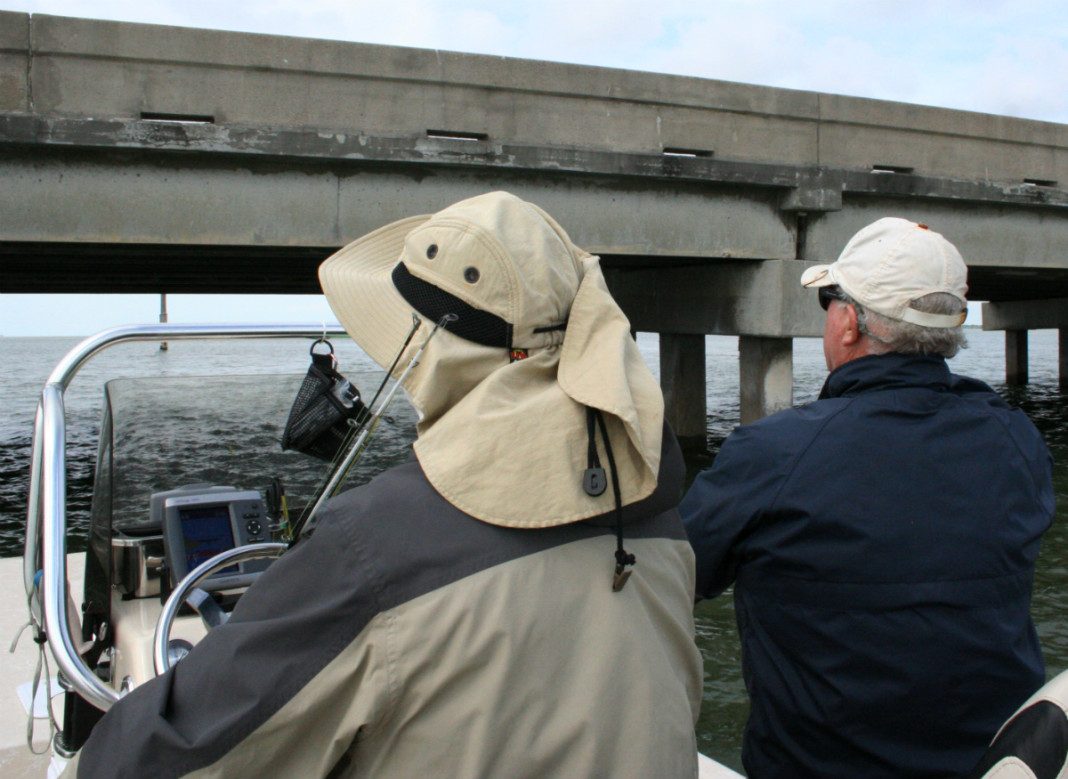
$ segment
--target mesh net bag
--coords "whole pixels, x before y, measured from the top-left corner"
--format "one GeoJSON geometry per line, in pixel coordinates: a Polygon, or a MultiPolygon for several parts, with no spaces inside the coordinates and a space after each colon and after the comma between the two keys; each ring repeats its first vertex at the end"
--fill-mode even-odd
{"type": "Polygon", "coordinates": [[[348,435],[371,415],[361,400],[358,389],[337,372],[332,347],[328,353],[316,353],[312,345],[312,362],[295,399],[284,431],[281,444],[283,450],[295,450],[330,462],[336,457],[348,435]]]}

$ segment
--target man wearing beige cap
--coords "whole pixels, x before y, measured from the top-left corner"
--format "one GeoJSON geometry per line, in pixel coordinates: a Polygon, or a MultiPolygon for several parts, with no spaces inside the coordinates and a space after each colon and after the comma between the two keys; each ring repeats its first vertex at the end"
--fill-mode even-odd
{"type": "Polygon", "coordinates": [[[354,341],[396,377],[421,354],[403,383],[420,415],[414,459],[332,499],[315,517],[313,527],[247,591],[231,616],[173,669],[120,701],[99,723],[68,774],[86,777],[375,777],[381,779],[453,778],[695,777],[698,763],[694,725],[701,696],[701,659],[693,638],[694,557],[677,511],[685,471],[678,445],[664,421],[663,396],[631,337],[629,323],[608,292],[597,259],[573,244],[559,224],[536,205],[497,191],[382,227],[345,247],[321,265],[320,278],[327,299],[354,341]]]}
{"type": "Polygon", "coordinates": [[[737,429],[723,445],[712,468],[698,476],[680,508],[698,559],[697,595],[713,598],[732,584],[751,708],[742,751],[748,774],[755,777],[942,777],[968,774],[1001,724],[1044,680],[1042,655],[1029,610],[1035,560],[1054,511],[1050,456],[1039,432],[1021,412],[1009,408],[986,384],[951,374],[945,361],[962,347],[967,268],[955,246],[925,225],[886,217],[856,233],[835,263],[808,268],[800,282],[817,292],[826,316],[823,344],[829,375],[817,401],[737,429]]]}

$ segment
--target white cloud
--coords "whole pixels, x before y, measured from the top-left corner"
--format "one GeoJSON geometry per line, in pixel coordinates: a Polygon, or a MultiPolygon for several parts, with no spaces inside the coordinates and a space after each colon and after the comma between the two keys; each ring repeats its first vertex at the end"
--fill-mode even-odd
{"type": "Polygon", "coordinates": [[[977,67],[966,74],[959,75],[963,93],[975,101],[982,99],[985,110],[1017,116],[1040,117],[1068,123],[1068,42],[1041,35],[1021,35],[1012,37],[999,36],[992,53],[977,67]]]}

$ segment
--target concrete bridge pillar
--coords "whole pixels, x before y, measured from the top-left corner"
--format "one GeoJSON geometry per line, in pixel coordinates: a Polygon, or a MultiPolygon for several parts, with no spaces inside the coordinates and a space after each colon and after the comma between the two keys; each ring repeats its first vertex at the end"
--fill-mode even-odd
{"type": "Polygon", "coordinates": [[[1068,299],[1056,299],[1016,301],[983,304],[983,330],[1005,330],[1006,381],[1011,386],[1028,384],[1028,331],[1036,329],[1057,329],[1059,333],[1059,369],[1061,386],[1068,386],[1068,299]]]}
{"type": "Polygon", "coordinates": [[[740,368],[741,424],[747,424],[783,409],[792,406],[793,364],[791,338],[739,336],[740,368]]]}
{"type": "Polygon", "coordinates": [[[1068,328],[1058,328],[1059,358],[1058,364],[1059,370],[1059,382],[1062,389],[1068,389],[1068,328]]]}
{"type": "Polygon", "coordinates": [[[664,394],[666,416],[684,450],[700,450],[706,447],[707,408],[705,335],[700,334],[677,334],[661,333],[659,337],[661,386],[664,394]]]}
{"type": "Polygon", "coordinates": [[[1028,363],[1028,330],[1005,330],[1005,337],[1006,381],[1009,386],[1020,386],[1025,385],[1029,382],[1028,363]]]}

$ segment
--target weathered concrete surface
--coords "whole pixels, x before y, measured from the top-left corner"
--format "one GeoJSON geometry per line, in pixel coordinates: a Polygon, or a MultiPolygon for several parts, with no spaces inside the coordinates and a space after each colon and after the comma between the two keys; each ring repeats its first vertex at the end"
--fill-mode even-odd
{"type": "Polygon", "coordinates": [[[802,123],[816,115],[816,94],[783,90],[752,91],[739,85],[676,77],[667,91],[661,75],[394,47],[125,24],[35,15],[32,58],[35,104],[41,113],[138,118],[145,112],[212,117],[216,123],[324,128],[389,136],[424,135],[428,129],[483,134],[520,143],[654,151],[681,146],[745,159],[744,150],[778,142],[798,164],[816,160],[815,137],[802,123]],[[709,105],[730,119],[716,128],[706,121],[709,105]],[[625,104],[629,110],[620,122],[616,111],[625,104]]]}
{"type": "MultiPolygon", "coordinates": [[[[422,137],[428,129],[470,133],[515,143],[658,153],[673,148],[712,153],[721,158],[869,170],[874,164],[907,167],[919,175],[1022,182],[1025,178],[1068,180],[1068,127],[952,110],[703,79],[459,53],[33,15],[32,48],[23,33],[28,15],[5,13],[3,51],[10,61],[3,71],[21,79],[31,73],[33,110],[41,114],[139,119],[146,113],[211,118],[216,124],[306,128],[399,137],[422,137]]],[[[26,110],[17,95],[0,104],[0,110],[26,110]]]]}
{"type": "Polygon", "coordinates": [[[855,169],[876,166],[906,168],[918,175],[1020,183],[1028,179],[1068,182],[1068,158],[1064,153],[1068,127],[1056,124],[969,112],[834,95],[820,94],[820,165],[855,169]]]}
{"type": "Polygon", "coordinates": [[[744,425],[792,406],[793,372],[792,338],[766,338],[743,336],[739,338],[740,400],[740,422],[744,425]]]}
{"type": "Polygon", "coordinates": [[[30,24],[28,15],[9,11],[0,11],[0,111],[29,112],[28,93],[28,70],[29,32],[30,24]]]}
{"type": "Polygon", "coordinates": [[[1025,385],[1029,382],[1028,345],[1028,330],[1023,329],[1019,330],[1005,330],[1006,383],[1010,386],[1020,386],[1025,385]]]}
{"type": "Polygon", "coordinates": [[[664,392],[665,410],[666,417],[684,450],[704,450],[707,444],[706,348],[704,335],[684,335],[661,333],[659,339],[660,381],[664,392]]]}
{"type": "Polygon", "coordinates": [[[1062,391],[1068,390],[1068,328],[1060,328],[1058,334],[1058,355],[1059,383],[1062,391]]]}
{"type": "MultiPolygon", "coordinates": [[[[969,266],[970,299],[999,301],[1061,296],[1063,272],[1068,262],[1068,214],[1061,209],[1037,205],[1033,207],[1013,207],[1003,202],[968,200],[962,203],[949,198],[897,198],[882,196],[858,196],[849,200],[850,208],[825,214],[811,225],[807,236],[806,259],[832,260],[857,230],[882,216],[899,216],[927,224],[944,235],[958,247],[969,266]]],[[[1040,188],[1024,187],[1016,191],[1027,193],[1034,188],[1037,197],[1040,188]]]]}
{"type": "Polygon", "coordinates": [[[784,261],[708,263],[636,269],[609,269],[606,273],[607,281],[637,330],[676,333],[733,334],[767,337],[793,337],[822,335],[824,318],[814,291],[800,289],[799,282],[801,274],[808,264],[791,260],[784,261]]]}
{"type": "Polygon", "coordinates": [[[100,157],[74,160],[59,156],[28,156],[0,164],[4,177],[3,207],[0,211],[0,233],[5,241],[42,241],[42,217],[51,213],[50,242],[125,243],[162,244],[336,246],[342,241],[338,233],[339,178],[328,171],[276,170],[267,174],[234,164],[189,166],[172,159],[139,160],[135,165],[100,157]]]}
{"type": "Polygon", "coordinates": [[[1064,329],[1068,328],[1068,299],[1048,299],[1043,300],[997,303],[984,303],[983,308],[983,330],[1064,329]]]}
{"type": "Polygon", "coordinates": [[[336,247],[404,214],[432,213],[456,201],[500,186],[531,200],[565,221],[573,240],[594,252],[641,256],[791,259],[795,250],[793,233],[777,213],[776,198],[756,189],[711,191],[681,184],[676,188],[636,186],[612,193],[597,179],[572,177],[564,182],[550,178],[440,167],[424,171],[416,183],[408,171],[370,168],[336,171],[328,168],[288,169],[254,163],[185,164],[171,157],[143,159],[131,165],[105,159],[31,158],[4,163],[5,186],[0,213],[0,235],[13,242],[42,240],[42,219],[50,220],[49,242],[160,243],[336,247]]]}

